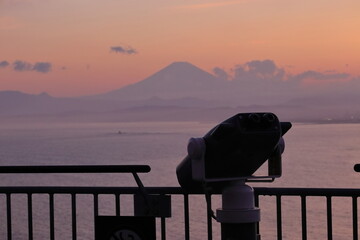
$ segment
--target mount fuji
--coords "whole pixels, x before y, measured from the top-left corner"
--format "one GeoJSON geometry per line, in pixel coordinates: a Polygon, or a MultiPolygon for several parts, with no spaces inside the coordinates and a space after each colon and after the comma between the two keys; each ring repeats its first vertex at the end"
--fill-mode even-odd
{"type": "Polygon", "coordinates": [[[175,99],[197,98],[205,100],[216,99],[220,97],[219,89],[223,89],[226,82],[219,80],[213,75],[187,62],[174,62],[161,70],[141,81],[107,93],[101,95],[97,95],[98,98],[105,99],[132,101],[137,100],[160,99],[164,99],[168,100],[175,99]]]}

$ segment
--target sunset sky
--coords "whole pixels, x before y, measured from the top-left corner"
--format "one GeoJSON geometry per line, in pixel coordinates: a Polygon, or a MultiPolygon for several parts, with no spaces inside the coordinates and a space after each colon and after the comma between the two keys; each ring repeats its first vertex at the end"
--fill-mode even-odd
{"type": "Polygon", "coordinates": [[[170,0],[152,0],[148,1],[126,0],[0,0],[0,90],[16,90],[36,94],[44,92],[57,97],[89,95],[106,92],[141,80],[175,61],[187,61],[209,72],[216,67],[222,68],[230,73],[235,66],[255,60],[271,59],[288,74],[299,74],[310,70],[322,73],[347,73],[356,79],[360,74],[360,0],[304,0],[300,1],[282,0],[170,0]]]}

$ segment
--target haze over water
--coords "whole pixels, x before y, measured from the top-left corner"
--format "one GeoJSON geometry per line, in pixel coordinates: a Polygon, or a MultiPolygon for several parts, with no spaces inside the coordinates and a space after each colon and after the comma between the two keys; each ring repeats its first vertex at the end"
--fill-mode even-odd
{"type": "MultiPolygon", "coordinates": [[[[102,164],[149,164],[152,168],[151,172],[140,176],[145,186],[178,186],[174,170],[186,153],[186,146],[188,138],[203,136],[215,123],[184,122],[153,123],[109,123],[63,124],[44,126],[2,126],[0,134],[0,165],[102,164]]],[[[251,184],[253,186],[286,187],[359,188],[360,175],[353,171],[353,165],[358,163],[360,130],[360,124],[294,124],[293,128],[285,135],[286,149],[283,155],[283,176],[270,184],[261,183],[251,184]]],[[[131,175],[121,174],[93,174],[85,175],[57,174],[53,175],[0,175],[1,186],[17,185],[118,186],[136,186],[131,175]]],[[[308,239],[324,239],[326,235],[325,198],[308,198],[308,239]]],[[[284,239],[301,239],[301,230],[297,227],[300,223],[300,199],[292,197],[283,197],[283,219],[284,239]]],[[[334,239],[349,239],[351,235],[351,199],[334,198],[334,239]]],[[[262,216],[261,229],[264,239],[275,239],[275,199],[271,197],[260,197],[262,216]]],[[[193,239],[204,239],[206,231],[205,222],[204,198],[199,196],[190,201],[193,215],[191,226],[193,239]]],[[[168,228],[169,239],[183,239],[176,237],[183,235],[181,220],[182,205],[178,198],[173,197],[173,218],[169,220],[168,228]]],[[[79,234],[88,240],[92,234],[91,215],[86,215],[86,205],[91,205],[91,198],[79,197],[83,202],[79,207],[80,215],[79,234]]],[[[114,204],[112,198],[104,198],[101,214],[112,215],[114,210],[110,207],[114,204]]],[[[65,214],[69,205],[67,198],[58,196],[57,207],[65,214]]],[[[121,203],[126,205],[122,209],[124,214],[132,215],[131,199],[125,200],[121,203]]],[[[69,225],[60,221],[58,225],[64,224],[67,226],[57,239],[65,239],[71,232],[69,225]]],[[[40,210],[37,223],[46,227],[47,218],[41,217],[40,213],[47,214],[40,210]]],[[[48,231],[37,229],[38,239],[44,239],[48,231]]],[[[18,206],[18,212],[22,209],[21,204],[22,200],[14,197],[14,206],[18,206]]],[[[215,196],[212,209],[220,207],[220,200],[215,196]]],[[[26,236],[26,228],[18,226],[20,236],[26,236]]],[[[219,234],[218,224],[214,222],[214,235],[219,234]]],[[[46,198],[39,197],[37,205],[46,202],[46,198]]],[[[16,217],[13,223],[20,224],[24,222],[16,217]]],[[[4,236],[6,230],[2,227],[0,234],[4,236]]],[[[0,198],[1,203],[6,199],[0,198]]]]}

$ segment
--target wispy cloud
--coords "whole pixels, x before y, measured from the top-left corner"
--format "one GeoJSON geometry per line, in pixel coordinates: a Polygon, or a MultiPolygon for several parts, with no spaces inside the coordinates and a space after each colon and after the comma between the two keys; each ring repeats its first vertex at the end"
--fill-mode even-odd
{"type": "Polygon", "coordinates": [[[212,8],[234,5],[240,4],[248,1],[244,0],[236,0],[234,1],[224,1],[212,2],[196,4],[193,4],[178,6],[174,8],[179,9],[194,9],[192,10],[201,9],[212,8]]]}
{"type": "Polygon", "coordinates": [[[25,61],[17,60],[13,62],[13,70],[16,71],[20,72],[27,71],[31,71],[32,69],[32,64],[29,63],[25,61]]]}
{"type": "Polygon", "coordinates": [[[352,76],[350,74],[346,73],[339,73],[335,71],[318,72],[318,71],[309,70],[301,73],[292,77],[292,80],[297,81],[301,83],[306,86],[314,86],[318,85],[322,86],[325,84],[330,85],[328,84],[347,82],[352,80],[352,76]]]}
{"type": "Polygon", "coordinates": [[[137,50],[129,46],[111,46],[110,48],[110,52],[118,53],[122,54],[129,55],[137,54],[137,50]]]}
{"type": "Polygon", "coordinates": [[[0,61],[0,68],[4,68],[8,66],[9,64],[9,62],[7,61],[0,61]]]}
{"type": "Polygon", "coordinates": [[[52,65],[51,63],[47,62],[38,62],[33,66],[32,70],[43,73],[47,73],[51,71],[52,65]]]}
{"type": "Polygon", "coordinates": [[[33,71],[42,73],[46,73],[50,72],[52,68],[52,64],[49,62],[37,62],[34,64],[29,63],[29,62],[18,60],[17,60],[13,62],[12,66],[14,71],[20,72],[29,71],[33,71]]]}
{"type": "Polygon", "coordinates": [[[310,70],[311,71],[306,71],[300,74],[296,75],[296,79],[299,80],[310,79],[308,78],[319,80],[331,80],[342,79],[346,79],[350,77],[350,74],[344,73],[337,73],[337,72],[333,70],[331,71],[327,71],[324,73],[319,72],[310,70]]]}

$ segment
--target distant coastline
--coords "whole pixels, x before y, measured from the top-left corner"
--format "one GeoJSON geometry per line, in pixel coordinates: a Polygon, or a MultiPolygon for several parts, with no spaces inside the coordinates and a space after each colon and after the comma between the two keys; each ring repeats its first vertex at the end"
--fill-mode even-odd
{"type": "MultiPolygon", "coordinates": [[[[149,108],[148,110],[126,110],[115,112],[90,113],[88,112],[73,112],[61,114],[31,114],[4,116],[0,116],[0,124],[14,124],[19,125],[23,124],[27,125],[34,124],[59,124],[76,123],[80,124],[85,123],[102,123],[131,122],[135,123],[146,122],[189,122],[212,123],[220,122],[238,113],[245,112],[273,112],[271,111],[249,111],[250,109],[223,108],[209,109],[189,109],[185,108],[163,109],[153,109],[149,108]]],[[[278,116],[281,121],[288,121],[300,124],[360,124],[360,119],[356,118],[351,119],[343,118],[309,118],[272,111],[278,116]]]]}

